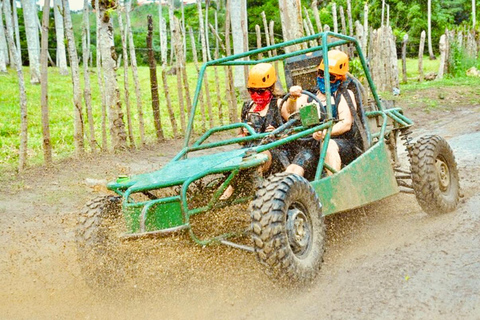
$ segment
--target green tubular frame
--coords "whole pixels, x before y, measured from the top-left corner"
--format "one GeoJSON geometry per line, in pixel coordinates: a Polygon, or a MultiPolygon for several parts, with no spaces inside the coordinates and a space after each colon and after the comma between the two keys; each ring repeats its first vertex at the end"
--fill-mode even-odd
{"type": "MultiPolygon", "coordinates": [[[[171,181],[160,186],[150,185],[138,188],[133,185],[110,183],[109,188],[124,197],[124,209],[142,207],[141,220],[141,231],[145,234],[151,233],[145,230],[145,222],[153,206],[173,202],[179,202],[182,216],[183,224],[171,229],[188,229],[191,237],[198,244],[205,245],[215,242],[225,242],[224,240],[237,234],[228,233],[206,240],[199,239],[194,233],[190,225],[190,216],[234,203],[219,201],[220,196],[240,170],[257,166],[265,162],[267,158],[261,152],[275,148],[281,145],[311,134],[319,130],[327,130],[324,140],[314,181],[312,182],[317,192],[322,191],[324,181],[326,186],[334,180],[320,177],[325,167],[332,172],[337,173],[325,163],[325,156],[333,125],[332,109],[328,65],[328,52],[330,48],[348,44],[354,45],[363,68],[377,110],[365,112],[366,118],[381,118],[382,124],[379,132],[373,133],[367,127],[370,147],[379,143],[384,144],[384,137],[388,129],[389,119],[394,122],[397,128],[408,127],[412,125],[412,121],[403,115],[400,108],[385,109],[378,95],[365,58],[358,42],[355,38],[332,32],[324,32],[258,49],[206,62],[201,67],[195,91],[182,150],[172,159],[171,163],[187,159],[190,152],[256,140],[263,139],[273,133],[255,133],[252,127],[244,123],[231,124],[210,129],[195,141],[191,143],[194,121],[205,74],[207,67],[216,66],[233,66],[252,65],[262,62],[270,62],[281,61],[287,58],[321,50],[325,61],[325,81],[327,98],[326,102],[327,120],[320,124],[306,129],[302,127],[294,128],[293,134],[252,148],[250,154],[254,157],[244,156],[245,162],[241,162],[239,166],[223,167],[219,169],[211,168],[180,181],[171,181]],[[201,207],[190,209],[187,202],[187,190],[193,182],[207,175],[230,172],[229,176],[214,193],[207,205],[201,207]],[[132,193],[146,191],[158,188],[172,187],[180,184],[181,190],[179,195],[165,198],[134,203],[130,198],[132,193]],[[320,40],[320,44],[316,46],[262,59],[239,60],[245,58],[256,57],[258,54],[308,42],[313,40],[320,40]],[[250,134],[245,137],[237,137],[215,142],[207,142],[208,138],[218,132],[233,130],[238,128],[245,128],[250,134]]],[[[383,155],[380,147],[379,151],[366,152],[366,156],[378,154],[383,155]]],[[[235,203],[248,201],[250,197],[236,199],[235,203]]],[[[334,205],[331,211],[336,210],[334,205]]]]}

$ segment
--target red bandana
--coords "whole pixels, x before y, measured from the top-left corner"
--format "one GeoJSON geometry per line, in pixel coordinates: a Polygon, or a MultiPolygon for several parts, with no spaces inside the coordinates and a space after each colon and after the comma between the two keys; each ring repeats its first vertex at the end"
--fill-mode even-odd
{"type": "Polygon", "coordinates": [[[250,94],[251,97],[253,101],[256,105],[253,111],[254,112],[259,112],[265,109],[265,108],[269,103],[271,100],[273,96],[272,92],[268,90],[266,90],[262,93],[254,92],[250,94]]]}

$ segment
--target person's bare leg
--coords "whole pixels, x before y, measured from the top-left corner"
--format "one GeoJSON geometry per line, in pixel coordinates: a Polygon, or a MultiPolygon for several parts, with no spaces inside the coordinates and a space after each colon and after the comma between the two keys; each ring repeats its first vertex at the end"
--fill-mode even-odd
{"type": "MultiPolygon", "coordinates": [[[[325,159],[325,163],[331,167],[333,169],[338,172],[341,168],[341,159],[340,157],[338,144],[333,140],[330,140],[328,145],[325,159]]],[[[327,175],[332,175],[333,173],[328,170],[327,171],[327,175]]]]}
{"type": "Polygon", "coordinates": [[[267,151],[262,152],[262,153],[267,155],[268,157],[267,161],[261,166],[258,168],[260,173],[262,173],[267,172],[270,168],[272,164],[272,157],[271,152],[267,150],[267,151]]]}
{"type": "Polygon", "coordinates": [[[303,176],[304,174],[304,168],[296,164],[290,164],[286,169],[285,171],[289,173],[297,174],[298,175],[303,176]]]}
{"type": "MultiPolygon", "coordinates": [[[[268,156],[268,157],[267,161],[262,165],[258,167],[258,170],[261,176],[264,172],[265,172],[269,170],[271,166],[272,162],[272,157],[270,151],[267,150],[267,151],[262,152],[268,156]]],[[[225,200],[229,198],[233,194],[234,190],[234,189],[232,185],[229,185],[219,199],[221,200],[225,200]]]]}

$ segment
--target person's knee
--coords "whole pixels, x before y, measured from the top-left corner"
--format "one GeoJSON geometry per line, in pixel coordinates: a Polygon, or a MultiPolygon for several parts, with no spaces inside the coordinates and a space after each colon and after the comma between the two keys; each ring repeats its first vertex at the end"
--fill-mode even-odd
{"type": "Polygon", "coordinates": [[[285,171],[289,173],[297,174],[298,175],[303,176],[304,174],[304,168],[296,164],[290,164],[285,171]]]}

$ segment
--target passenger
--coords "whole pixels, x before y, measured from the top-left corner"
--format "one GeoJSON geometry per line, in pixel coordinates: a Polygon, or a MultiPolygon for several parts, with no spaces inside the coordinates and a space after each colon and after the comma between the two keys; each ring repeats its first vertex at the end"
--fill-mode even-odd
{"type": "MultiPolygon", "coordinates": [[[[331,138],[328,145],[325,159],[325,163],[336,171],[340,171],[342,164],[346,165],[354,160],[361,152],[361,140],[358,139],[359,135],[357,125],[354,121],[354,116],[351,111],[357,109],[354,94],[351,90],[341,87],[343,83],[347,80],[347,73],[349,69],[349,60],[346,54],[338,50],[331,50],[328,53],[332,110],[333,119],[339,120],[332,127],[331,138]]],[[[287,119],[292,113],[297,111],[304,105],[310,102],[308,96],[301,93],[302,89],[300,86],[292,86],[289,91],[291,95],[282,107],[282,116],[287,119]]],[[[317,68],[317,97],[325,106],[326,103],[324,68],[323,60],[317,68]]],[[[287,168],[288,172],[300,174],[305,170],[294,163],[287,168]]],[[[312,136],[316,140],[321,142],[324,138],[327,130],[314,132],[312,136]]],[[[327,171],[328,176],[332,174],[328,169],[327,171]]]]}
{"type": "MultiPolygon", "coordinates": [[[[280,90],[275,86],[277,79],[276,72],[273,65],[269,63],[258,63],[250,69],[247,85],[247,87],[251,100],[244,103],[241,114],[241,121],[250,125],[258,133],[270,132],[282,125],[283,121],[279,107],[280,101],[278,98],[281,94],[280,90]]],[[[260,173],[264,173],[275,168],[279,171],[283,170],[275,154],[281,150],[272,150],[262,152],[268,156],[268,160],[259,169],[260,173]]],[[[220,199],[229,199],[234,190],[231,184],[225,191],[220,199]]],[[[239,136],[248,136],[248,131],[244,128],[240,128],[239,136]]],[[[259,141],[252,141],[246,144],[247,147],[253,146],[259,141]]]]}

